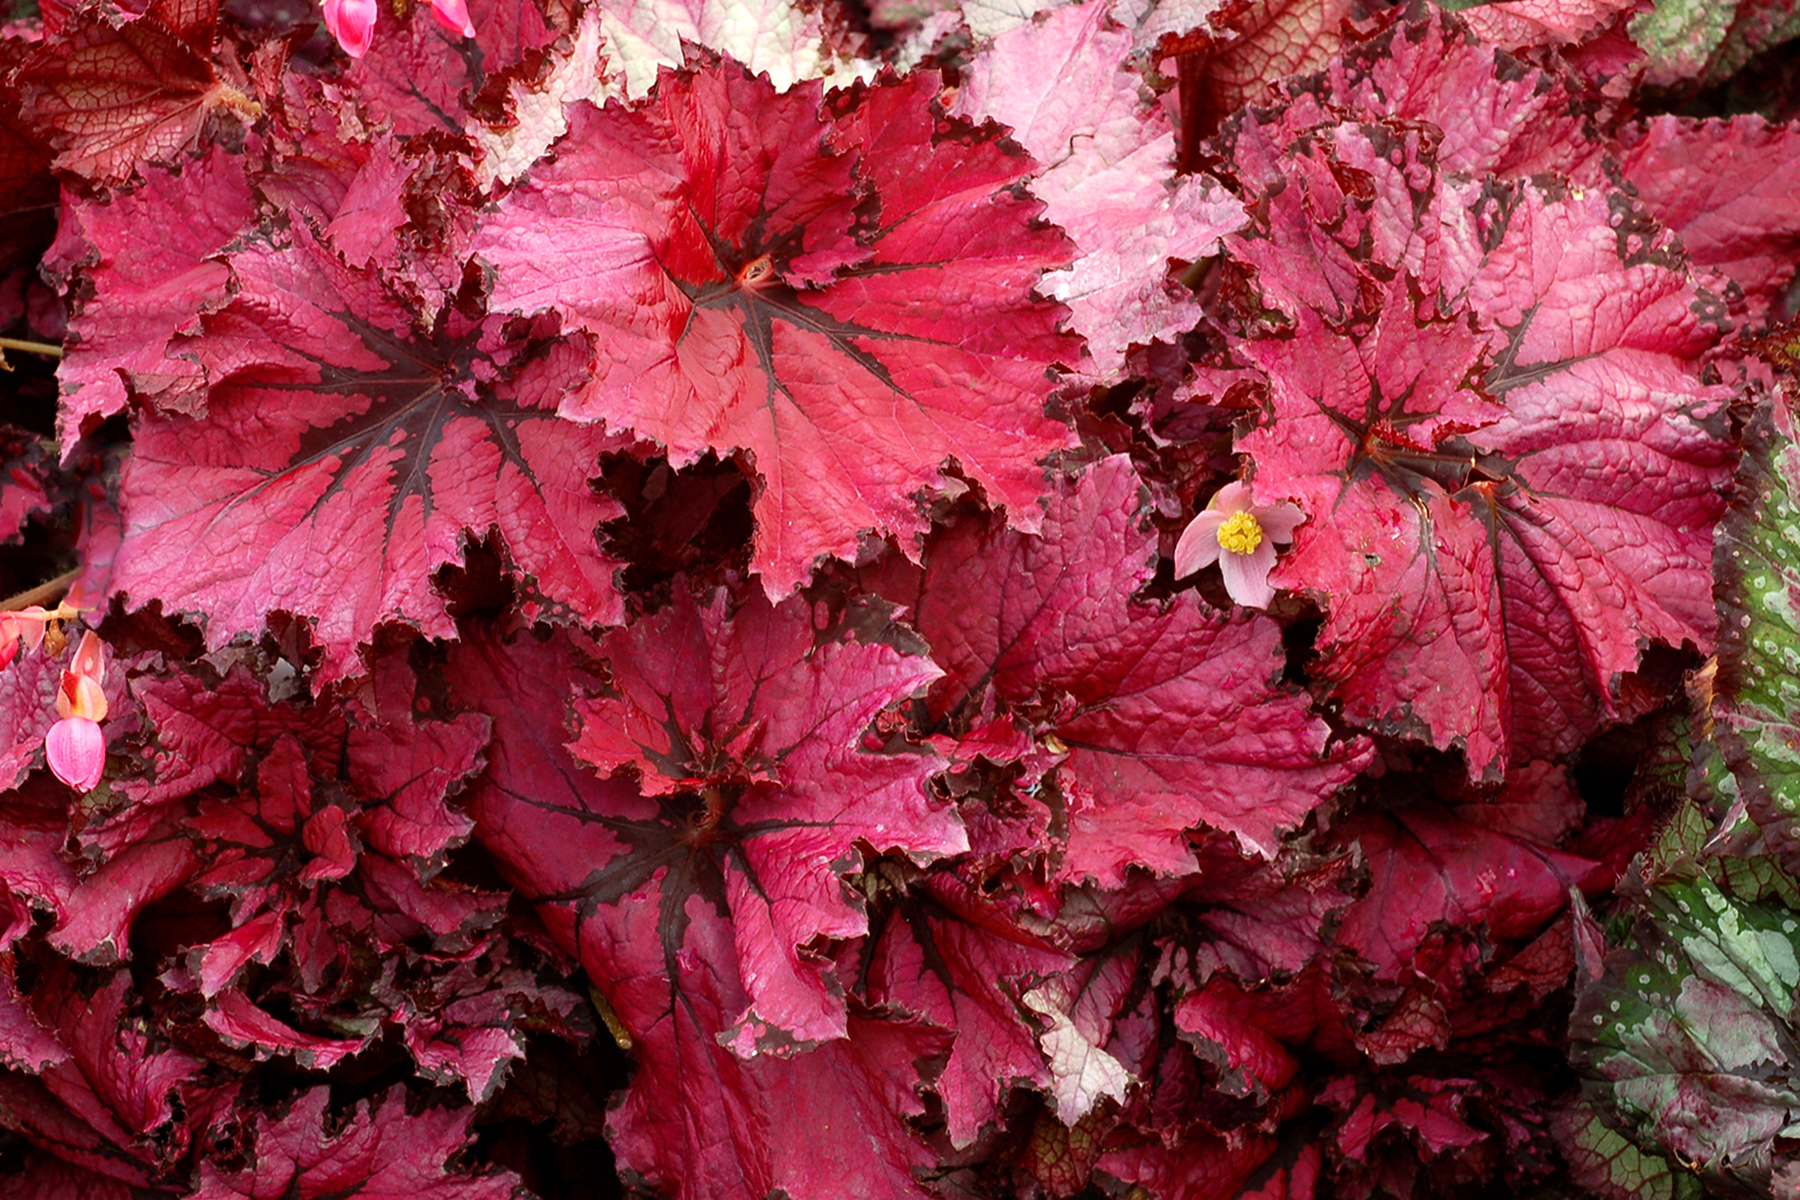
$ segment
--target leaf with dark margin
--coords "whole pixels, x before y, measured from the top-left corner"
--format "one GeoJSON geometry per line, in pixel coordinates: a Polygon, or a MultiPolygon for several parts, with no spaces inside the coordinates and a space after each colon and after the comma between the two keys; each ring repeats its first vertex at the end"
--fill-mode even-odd
{"type": "Polygon", "coordinates": [[[1050,1079],[1036,1029],[1020,997],[1034,985],[1073,966],[1074,956],[1019,925],[992,899],[954,877],[938,873],[911,895],[886,906],[871,939],[863,993],[873,1004],[896,1006],[954,1032],[956,1040],[934,1089],[943,1100],[949,1137],[956,1148],[972,1144],[986,1125],[1002,1120],[1001,1103],[1012,1087],[1048,1088],[1050,1079]]]}
{"type": "Polygon", "coordinates": [[[915,498],[947,487],[943,467],[951,456],[1019,528],[1036,528],[1044,456],[1070,444],[1067,428],[1042,416],[1055,364],[1074,362],[1075,340],[1056,331],[1058,307],[1030,296],[1041,272],[1067,262],[1062,235],[1031,224],[1038,206],[1011,190],[1032,164],[999,144],[998,132],[931,115],[939,83],[931,72],[838,92],[823,102],[818,84],[800,84],[783,95],[728,60],[664,76],[644,108],[575,106],[569,133],[477,233],[475,252],[495,269],[494,307],[531,314],[554,307],[600,346],[592,382],[562,403],[563,413],[656,440],[681,467],[709,452],[748,451],[760,483],[752,564],[772,597],[793,592],[822,555],[850,559],[866,533],[895,534],[910,546],[928,527],[915,498]]]}
{"type": "Polygon", "coordinates": [[[1339,683],[1351,719],[1464,750],[1471,778],[1498,779],[1510,763],[1565,754],[1606,722],[1634,715],[1622,701],[1622,685],[1650,641],[1709,649],[1713,625],[1707,560],[1733,449],[1716,428],[1729,389],[1704,382],[1700,362],[1715,338],[1670,239],[1617,192],[1518,185],[1468,189],[1488,213],[1484,254],[1454,304],[1475,319],[1493,364],[1480,384],[1465,376],[1481,348],[1464,324],[1421,320],[1394,280],[1372,338],[1359,347],[1303,315],[1296,338],[1246,342],[1242,351],[1271,374],[1270,420],[1239,443],[1257,462],[1257,501],[1295,500],[1312,517],[1270,582],[1315,593],[1328,609],[1317,672],[1339,683]],[[1459,662],[1453,669],[1440,656],[1445,636],[1455,638],[1459,662]],[[1425,338],[1441,352],[1428,360],[1411,344],[1425,338]]]}
{"type": "MultiPolygon", "coordinates": [[[[634,855],[594,863],[601,890],[611,894],[637,890],[658,866],[685,857],[704,866],[691,880],[736,921],[747,989],[756,998],[731,1046],[748,1057],[767,1036],[771,1046],[843,1036],[840,985],[799,949],[813,939],[854,937],[866,931],[866,917],[844,894],[840,876],[861,868],[857,842],[927,858],[964,851],[968,843],[955,813],[930,801],[923,784],[943,763],[931,753],[872,754],[863,749],[862,736],[878,713],[926,686],[940,673],[927,659],[905,657],[885,646],[822,639],[799,600],[774,608],[757,592],[732,613],[726,591],[700,604],[678,585],[670,607],[600,641],[617,695],[575,699],[579,731],[569,750],[609,770],[622,762],[621,749],[638,746],[636,765],[661,813],[658,823],[633,828],[634,855]]],[[[672,956],[680,949],[686,888],[673,887],[665,880],[665,951],[672,956]]]]}
{"type": "Polygon", "coordinates": [[[257,1116],[247,1127],[254,1152],[248,1165],[228,1173],[209,1158],[202,1161],[193,1200],[328,1200],[352,1197],[380,1200],[512,1200],[524,1190],[510,1170],[470,1176],[448,1168],[469,1142],[471,1112],[429,1108],[409,1113],[405,1088],[391,1088],[379,1103],[358,1102],[341,1125],[326,1123],[330,1088],[317,1087],[300,1094],[279,1119],[257,1116]]]}
{"type": "MultiPolygon", "coordinates": [[[[487,771],[465,797],[480,841],[537,911],[561,948],[577,956],[629,1035],[639,1064],[631,1092],[609,1121],[622,1164],[684,1200],[716,1200],[783,1189],[797,1200],[833,1200],[847,1193],[879,1199],[925,1196],[910,1172],[932,1160],[902,1122],[920,1110],[918,1061],[949,1052],[948,1035],[913,1022],[869,1018],[853,1007],[843,1016],[845,1035],[798,1054],[760,1053],[741,1058],[723,1043],[743,1038],[742,1015],[756,1007],[744,978],[770,957],[772,919],[744,920],[746,909],[768,903],[742,882],[761,825],[731,831],[736,810],[723,810],[710,838],[694,819],[706,811],[691,798],[648,799],[627,779],[598,779],[563,749],[564,732],[520,708],[516,697],[594,687],[568,634],[544,642],[467,640],[452,647],[448,669],[458,696],[494,721],[495,737],[487,771]]],[[[820,873],[828,886],[835,871],[829,856],[791,863],[820,873]]]]}
{"type": "MultiPolygon", "coordinates": [[[[434,333],[417,330],[407,309],[371,274],[348,270],[295,224],[286,244],[257,239],[230,260],[239,288],[231,306],[209,318],[201,357],[213,379],[205,420],[145,419],[123,482],[126,534],[115,565],[114,586],[141,601],[158,596],[167,610],[203,613],[209,645],[217,647],[239,634],[259,635],[269,615],[280,610],[309,621],[325,656],[314,686],[361,672],[358,651],[385,622],[400,622],[435,637],[454,637],[454,624],[431,582],[437,569],[464,562],[464,539],[498,528],[519,581],[541,610],[603,624],[621,619],[622,605],[594,538],[597,525],[622,511],[586,487],[602,450],[621,444],[602,430],[560,420],[515,391],[491,386],[498,338],[453,316],[434,333]]],[[[554,370],[542,360],[524,370],[554,370]]]]}
{"type": "Polygon", "coordinates": [[[1039,537],[965,520],[927,541],[924,572],[900,567],[868,583],[907,609],[948,674],[928,699],[952,724],[981,712],[991,690],[1002,704],[1054,706],[1039,728],[1070,749],[1058,773],[1071,804],[1063,875],[1116,885],[1132,864],[1175,875],[1192,869],[1186,831],[1205,824],[1223,830],[1266,857],[1272,855],[1281,830],[1292,828],[1360,769],[1371,751],[1360,742],[1334,744],[1301,697],[1281,685],[1280,630],[1264,617],[1208,613],[1189,595],[1161,608],[1135,605],[1130,597],[1152,577],[1157,535],[1139,528],[1140,486],[1128,459],[1107,459],[1053,497],[1039,537]]]}

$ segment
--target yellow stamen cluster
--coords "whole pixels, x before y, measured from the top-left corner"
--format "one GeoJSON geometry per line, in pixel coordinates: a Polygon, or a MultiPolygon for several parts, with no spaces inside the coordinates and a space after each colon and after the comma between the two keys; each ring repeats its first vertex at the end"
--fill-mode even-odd
{"type": "Polygon", "coordinates": [[[1218,530],[1218,541],[1221,549],[1242,555],[1247,555],[1255,551],[1263,539],[1263,531],[1255,518],[1250,512],[1238,512],[1228,517],[1218,530]]]}

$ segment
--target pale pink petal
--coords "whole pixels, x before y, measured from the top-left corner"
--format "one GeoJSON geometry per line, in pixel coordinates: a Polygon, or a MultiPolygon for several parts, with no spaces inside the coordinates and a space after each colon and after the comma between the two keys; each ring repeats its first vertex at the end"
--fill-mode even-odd
{"type": "Polygon", "coordinates": [[[1229,515],[1249,510],[1252,506],[1252,497],[1250,487],[1243,482],[1234,480],[1221,488],[1213,497],[1209,503],[1208,508],[1229,515]]]}
{"type": "Polygon", "coordinates": [[[432,10],[435,17],[442,26],[451,33],[466,37],[475,37],[475,30],[465,0],[432,0],[432,10]]]}
{"type": "Polygon", "coordinates": [[[1253,512],[1266,537],[1280,543],[1292,542],[1294,530],[1305,520],[1305,514],[1294,504],[1283,502],[1276,504],[1256,507],[1253,512]]]}
{"type": "Polygon", "coordinates": [[[1276,594],[1267,582],[1267,577],[1276,560],[1276,551],[1271,541],[1265,537],[1253,552],[1247,554],[1225,553],[1220,556],[1220,569],[1227,592],[1235,602],[1246,607],[1257,608],[1267,607],[1276,594]]]}
{"type": "Polygon", "coordinates": [[[90,791],[99,781],[105,768],[106,750],[104,734],[97,722],[81,717],[70,717],[57,722],[47,732],[45,740],[46,757],[54,774],[67,785],[81,792],[90,791]]]}
{"type": "Polygon", "coordinates": [[[323,0],[322,9],[327,28],[347,54],[354,58],[363,57],[371,46],[377,11],[375,0],[323,0]]]}
{"type": "Polygon", "coordinates": [[[1221,549],[1217,534],[1229,514],[1219,510],[1210,508],[1200,512],[1184,530],[1174,550],[1174,577],[1180,579],[1210,565],[1220,557],[1221,549]]]}

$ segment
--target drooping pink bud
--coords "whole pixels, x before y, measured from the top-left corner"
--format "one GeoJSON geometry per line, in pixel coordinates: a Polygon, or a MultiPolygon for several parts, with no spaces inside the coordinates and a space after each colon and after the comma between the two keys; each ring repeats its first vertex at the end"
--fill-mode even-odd
{"type": "Polygon", "coordinates": [[[354,58],[363,57],[371,46],[377,13],[376,0],[323,0],[322,9],[327,28],[347,54],[354,58]]]}
{"type": "Polygon", "coordinates": [[[67,785],[81,792],[87,792],[97,785],[104,771],[106,756],[105,737],[98,723],[83,717],[69,717],[55,723],[46,734],[45,743],[46,757],[54,774],[67,785]]]}
{"type": "Polygon", "coordinates": [[[474,37],[476,32],[469,14],[466,0],[432,0],[432,10],[435,17],[442,26],[451,33],[466,37],[474,37]]]}

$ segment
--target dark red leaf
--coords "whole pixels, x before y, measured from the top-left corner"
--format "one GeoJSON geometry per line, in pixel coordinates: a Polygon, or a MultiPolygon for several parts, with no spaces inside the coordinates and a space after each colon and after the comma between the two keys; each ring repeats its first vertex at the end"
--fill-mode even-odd
{"type": "Polygon", "coordinates": [[[1192,869],[1186,832],[1203,824],[1232,833],[1246,846],[1272,856],[1282,830],[1292,828],[1360,769],[1370,753],[1363,743],[1335,744],[1300,696],[1281,686],[1280,630],[1262,616],[1210,614],[1188,595],[1161,609],[1135,605],[1130,597],[1151,577],[1157,537],[1139,528],[1139,482],[1126,458],[1108,459],[1052,501],[1039,538],[966,521],[927,542],[924,572],[894,568],[873,585],[909,610],[950,676],[931,693],[931,706],[954,722],[981,714],[989,687],[1002,704],[1046,706],[1037,737],[1056,739],[1069,753],[1058,774],[1071,806],[1063,873],[1117,885],[1130,865],[1175,874],[1192,869]]]}
{"type": "Polygon", "coordinates": [[[511,1172],[470,1175],[450,1169],[451,1161],[462,1153],[469,1137],[470,1112],[428,1108],[409,1114],[404,1088],[393,1088],[378,1105],[358,1103],[339,1123],[326,1113],[331,1089],[319,1086],[301,1094],[279,1120],[255,1117],[250,1165],[227,1173],[210,1160],[203,1160],[193,1200],[334,1200],[339,1197],[367,1200],[511,1200],[523,1191],[511,1172]]]}
{"type": "Polygon", "coordinates": [[[139,165],[176,163],[183,152],[200,139],[211,121],[229,116],[251,120],[261,111],[256,102],[216,73],[211,59],[218,0],[153,0],[142,16],[132,16],[102,1],[77,10],[56,37],[45,39],[17,76],[26,113],[51,131],[59,152],[54,165],[100,185],[128,181],[139,165]]]}

